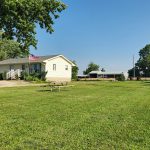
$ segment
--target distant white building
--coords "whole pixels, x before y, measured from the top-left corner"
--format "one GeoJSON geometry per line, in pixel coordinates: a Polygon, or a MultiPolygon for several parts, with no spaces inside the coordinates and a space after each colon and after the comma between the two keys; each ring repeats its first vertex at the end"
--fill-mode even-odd
{"type": "Polygon", "coordinates": [[[75,66],[75,64],[73,63],[68,59],[62,55],[52,55],[48,56],[41,56],[37,58],[34,60],[29,60],[29,58],[23,58],[9,59],[2,61],[0,61],[0,73],[2,73],[6,72],[6,75],[7,79],[15,79],[16,74],[17,75],[20,76],[22,71],[29,72],[27,73],[39,72],[43,71],[47,72],[46,76],[46,80],[53,81],[71,81],[72,73],[72,66],[75,66]]]}
{"type": "Polygon", "coordinates": [[[121,75],[124,75],[127,80],[128,76],[126,73],[120,72],[107,72],[97,71],[93,71],[89,73],[89,77],[92,78],[115,78],[121,75]]]}

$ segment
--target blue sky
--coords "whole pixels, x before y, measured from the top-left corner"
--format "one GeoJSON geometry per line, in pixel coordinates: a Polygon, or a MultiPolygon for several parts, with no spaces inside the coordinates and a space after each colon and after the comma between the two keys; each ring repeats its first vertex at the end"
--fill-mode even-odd
{"type": "Polygon", "coordinates": [[[59,19],[55,20],[54,28],[55,32],[51,35],[47,33],[43,30],[37,27],[37,31],[38,47],[36,51],[31,47],[31,52],[36,55],[62,54],[72,60],[76,61],[80,69],[79,73],[82,74],[82,72],[87,66],[91,61],[96,63],[103,67],[108,71],[118,71],[122,72],[127,70],[132,67],[132,58],[134,53],[136,60],[138,59],[138,53],[141,48],[150,43],[150,0],[63,0],[63,2],[67,4],[68,8],[61,14],[59,19]]]}

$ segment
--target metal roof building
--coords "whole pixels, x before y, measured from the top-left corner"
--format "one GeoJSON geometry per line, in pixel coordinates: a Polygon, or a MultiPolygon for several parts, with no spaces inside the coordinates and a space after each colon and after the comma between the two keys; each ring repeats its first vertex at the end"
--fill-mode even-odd
{"type": "Polygon", "coordinates": [[[116,78],[117,76],[124,75],[124,73],[122,72],[107,72],[97,71],[93,71],[89,73],[89,77],[92,78],[116,78]]]}

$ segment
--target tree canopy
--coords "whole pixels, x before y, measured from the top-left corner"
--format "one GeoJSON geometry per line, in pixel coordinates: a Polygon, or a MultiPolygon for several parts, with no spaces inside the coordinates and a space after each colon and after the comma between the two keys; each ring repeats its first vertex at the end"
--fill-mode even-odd
{"type": "MultiPolygon", "coordinates": [[[[150,44],[147,45],[142,49],[139,51],[139,59],[135,65],[135,75],[138,76],[150,77],[150,44]]],[[[134,68],[130,69],[128,72],[130,77],[131,76],[133,77],[134,68]]]]}
{"type": "Polygon", "coordinates": [[[136,64],[136,66],[140,67],[139,68],[139,70],[143,71],[143,72],[145,76],[150,76],[150,44],[148,45],[147,45],[142,49],[139,51],[139,55],[140,57],[136,64]]]}
{"type": "Polygon", "coordinates": [[[106,71],[105,68],[102,68],[101,71],[104,72],[106,71]]]}
{"type": "Polygon", "coordinates": [[[28,55],[28,52],[25,53],[25,51],[21,51],[20,44],[17,42],[13,40],[2,39],[2,35],[3,33],[4,32],[0,31],[0,61],[4,60],[5,59],[20,57],[22,57],[28,55]]]}
{"type": "Polygon", "coordinates": [[[4,60],[5,59],[20,57],[22,57],[26,55],[26,54],[22,52],[20,48],[19,43],[12,40],[0,40],[0,61],[4,60]]]}
{"type": "Polygon", "coordinates": [[[141,75],[140,76],[140,71],[138,67],[136,65],[136,67],[128,70],[128,73],[129,77],[134,77],[134,68],[135,70],[135,77],[140,77],[141,75]]]}
{"type": "Polygon", "coordinates": [[[2,30],[5,32],[2,34],[2,38],[5,38],[9,40],[15,39],[20,45],[22,50],[29,50],[29,47],[32,46],[36,48],[37,42],[36,38],[35,37],[36,33],[35,29],[37,24],[42,28],[46,29],[47,32],[50,33],[54,32],[52,25],[54,24],[54,19],[58,18],[59,17],[59,13],[65,9],[66,5],[58,0],[0,0],[0,30],[2,30]]]}
{"type": "Polygon", "coordinates": [[[92,71],[98,71],[100,67],[98,67],[100,66],[96,64],[92,62],[90,63],[89,64],[86,70],[84,71],[83,72],[84,75],[86,75],[90,73],[92,71]]]}

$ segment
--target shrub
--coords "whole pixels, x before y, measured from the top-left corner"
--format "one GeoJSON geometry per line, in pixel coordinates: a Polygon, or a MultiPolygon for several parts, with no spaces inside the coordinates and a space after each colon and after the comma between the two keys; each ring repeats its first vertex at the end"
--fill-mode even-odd
{"type": "Polygon", "coordinates": [[[47,80],[46,79],[46,76],[47,72],[43,71],[42,71],[40,75],[40,79],[43,81],[47,80]]]}
{"type": "Polygon", "coordinates": [[[15,74],[15,79],[18,80],[19,78],[18,74],[15,74]]]}
{"type": "Polygon", "coordinates": [[[29,75],[25,77],[25,80],[28,81],[33,81],[33,77],[30,75],[29,75]]]}
{"type": "Polygon", "coordinates": [[[29,75],[28,73],[24,72],[22,72],[21,77],[21,79],[28,81],[35,81],[40,82],[41,81],[45,81],[46,80],[45,76],[46,77],[47,72],[42,71],[41,73],[35,72],[34,72],[29,75]]]}
{"type": "Polygon", "coordinates": [[[22,80],[26,80],[26,78],[28,75],[28,73],[24,71],[22,71],[21,74],[20,79],[22,80]]]}
{"type": "Polygon", "coordinates": [[[3,80],[3,73],[0,73],[0,80],[3,80]]]}
{"type": "Polygon", "coordinates": [[[4,81],[5,80],[7,79],[7,72],[6,71],[2,73],[2,77],[4,81]]]}
{"type": "Polygon", "coordinates": [[[122,73],[121,75],[116,77],[116,80],[121,81],[125,81],[125,77],[122,73]]]}

